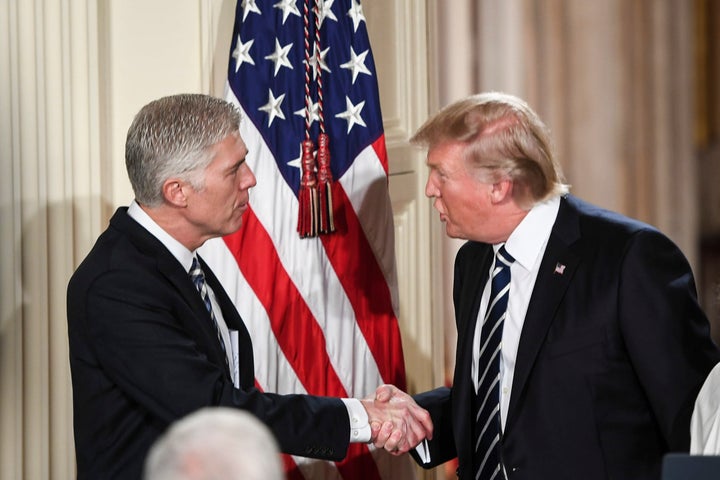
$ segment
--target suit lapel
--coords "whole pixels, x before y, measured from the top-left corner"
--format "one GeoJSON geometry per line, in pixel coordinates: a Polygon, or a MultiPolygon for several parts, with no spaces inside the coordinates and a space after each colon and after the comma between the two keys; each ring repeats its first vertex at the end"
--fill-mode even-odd
{"type": "Polygon", "coordinates": [[[241,387],[245,389],[250,388],[254,385],[254,360],[251,336],[238,312],[233,302],[230,298],[210,267],[206,264],[202,258],[198,255],[202,267],[206,277],[206,280],[215,294],[216,299],[222,311],[223,317],[229,329],[237,330],[238,334],[238,338],[240,379],[241,387]]]}
{"type": "MultiPolygon", "coordinates": [[[[182,267],[174,256],[168,252],[158,256],[157,266],[159,270],[178,291],[193,312],[193,317],[182,317],[178,318],[188,330],[196,341],[203,345],[206,353],[213,363],[224,368],[226,375],[231,378],[226,359],[226,355],[219,343],[211,317],[200,294],[188,274],[182,267]]],[[[208,266],[201,264],[208,283],[215,293],[216,289],[208,280],[208,266]]]]}
{"type": "MultiPolygon", "coordinates": [[[[179,295],[192,311],[192,316],[178,316],[177,320],[188,330],[195,341],[202,345],[205,352],[209,359],[218,366],[225,366],[226,375],[231,379],[225,358],[225,354],[220,346],[209,314],[200,295],[189,276],[182,266],[167,248],[154,236],[127,214],[127,208],[123,207],[118,209],[111,219],[111,225],[126,234],[136,247],[147,256],[155,259],[158,272],[178,291],[179,295]]],[[[202,264],[204,269],[208,268],[206,264],[202,264]]]]}
{"type": "Polygon", "coordinates": [[[517,353],[511,397],[506,421],[505,434],[509,433],[513,426],[514,413],[519,406],[529,376],[541,347],[545,343],[546,335],[579,263],[580,259],[569,247],[579,238],[579,227],[577,213],[567,204],[567,200],[563,197],[557,219],[551,233],[540,267],[523,325],[517,353]]]}
{"type": "Polygon", "coordinates": [[[471,377],[471,372],[473,357],[473,346],[474,334],[477,322],[481,297],[489,275],[489,271],[493,258],[493,250],[491,246],[483,244],[468,244],[466,248],[474,249],[467,254],[469,258],[459,258],[458,267],[455,277],[455,284],[461,287],[454,292],[457,314],[458,339],[462,342],[458,347],[458,354],[454,376],[454,383],[456,391],[453,408],[456,412],[453,416],[455,423],[454,427],[459,441],[455,443],[467,451],[458,453],[461,458],[469,458],[472,443],[469,419],[473,418],[472,406],[475,389],[471,377]]]}

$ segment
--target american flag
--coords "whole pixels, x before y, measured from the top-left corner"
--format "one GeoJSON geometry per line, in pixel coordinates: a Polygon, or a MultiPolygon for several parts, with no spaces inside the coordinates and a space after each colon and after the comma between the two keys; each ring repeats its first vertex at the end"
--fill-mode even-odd
{"type": "MultiPolygon", "coordinates": [[[[247,160],[258,181],[250,193],[250,204],[239,233],[206,243],[201,252],[235,302],[253,338],[257,387],[266,391],[362,398],[372,394],[379,384],[392,383],[405,390],[404,362],[397,318],[398,305],[392,210],[388,190],[388,167],[376,75],[362,7],[357,0],[239,0],[230,50],[226,98],[240,106],[244,118],[240,131],[249,151],[247,160]],[[301,141],[317,138],[322,125],[330,140],[330,168],[336,184],[332,194],[336,232],[302,239],[297,230],[301,173],[301,141]]],[[[352,444],[346,461],[335,463],[285,456],[288,478],[398,479],[415,477],[409,457],[395,457],[362,444],[352,444]]]]}

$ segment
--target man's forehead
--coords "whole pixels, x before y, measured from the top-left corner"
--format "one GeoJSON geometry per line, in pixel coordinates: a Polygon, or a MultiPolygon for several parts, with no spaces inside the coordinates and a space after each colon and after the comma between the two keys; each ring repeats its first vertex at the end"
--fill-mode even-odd
{"type": "Polygon", "coordinates": [[[426,162],[429,164],[436,164],[445,161],[457,159],[461,159],[463,151],[467,146],[461,142],[450,140],[444,140],[446,141],[438,142],[429,146],[426,157],[426,162]]]}

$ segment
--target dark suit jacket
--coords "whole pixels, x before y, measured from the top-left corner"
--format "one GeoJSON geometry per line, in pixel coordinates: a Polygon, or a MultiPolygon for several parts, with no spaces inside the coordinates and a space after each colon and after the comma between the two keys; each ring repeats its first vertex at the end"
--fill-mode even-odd
{"type": "Polygon", "coordinates": [[[119,478],[140,478],[144,458],[151,445],[170,423],[191,412],[205,406],[232,406],[250,411],[270,427],[285,453],[340,461],[345,456],[350,435],[347,411],[341,400],[300,395],[278,395],[260,392],[255,388],[252,346],[249,334],[231,301],[207,265],[202,265],[208,282],[214,291],[228,326],[239,331],[241,389],[233,388],[223,353],[202,300],[186,271],[165,247],[121,208],[112,216],[111,223],[69,281],[67,301],[69,340],[73,390],[74,424],[78,477],[94,479],[119,478]]]}
{"type": "MultiPolygon", "coordinates": [[[[654,228],[567,196],[563,198],[540,268],[521,334],[502,448],[503,461],[510,480],[659,479],[663,453],[689,450],[689,423],[694,400],[708,372],[720,359],[719,351],[709,338],[709,323],[697,303],[693,277],[686,259],[674,244],[654,228]],[[561,274],[555,271],[557,264],[566,266],[561,274]]],[[[493,257],[492,245],[468,242],[458,252],[455,265],[454,294],[458,340],[453,386],[417,395],[416,400],[431,412],[435,428],[428,468],[458,456],[460,478],[470,478],[472,461],[471,436],[473,386],[470,375],[473,335],[481,296],[493,257]]]]}

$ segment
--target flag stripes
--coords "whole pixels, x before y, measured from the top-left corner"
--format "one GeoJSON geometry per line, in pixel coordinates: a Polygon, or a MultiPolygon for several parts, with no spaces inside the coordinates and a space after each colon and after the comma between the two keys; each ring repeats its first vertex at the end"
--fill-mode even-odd
{"type": "MultiPolygon", "coordinates": [[[[200,252],[234,301],[253,339],[256,383],[264,391],[362,398],[372,394],[378,385],[389,382],[405,389],[405,371],[397,316],[398,300],[395,265],[393,220],[388,188],[388,165],[374,67],[359,0],[327,0],[317,2],[321,16],[308,22],[311,38],[320,27],[320,57],[311,48],[312,78],[322,69],[325,126],[329,135],[336,233],[303,239],[297,234],[300,142],[305,137],[305,87],[304,80],[303,1],[238,1],[228,69],[227,99],[239,106],[242,113],[241,135],[248,148],[247,162],[257,178],[240,231],[223,239],[206,242],[200,252]]],[[[289,477],[344,480],[413,478],[409,458],[397,458],[363,444],[351,444],[346,461],[336,463],[312,461],[298,457],[285,457],[289,477]]],[[[319,132],[319,118],[309,121],[311,139],[319,132]]],[[[311,85],[312,94],[317,96],[319,85],[311,85]]]]}

